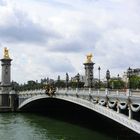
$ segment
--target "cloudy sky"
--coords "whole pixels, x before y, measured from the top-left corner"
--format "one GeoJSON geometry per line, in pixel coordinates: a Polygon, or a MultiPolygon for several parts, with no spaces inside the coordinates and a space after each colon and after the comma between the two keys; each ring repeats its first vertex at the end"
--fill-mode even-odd
{"type": "Polygon", "coordinates": [[[22,83],[32,79],[34,80],[38,80],[45,77],[57,78],[58,75],[64,78],[67,71],[71,77],[78,73],[84,74],[84,68],[83,64],[86,54],[90,52],[94,55],[93,61],[95,62],[95,77],[98,77],[98,68],[100,65],[102,78],[104,78],[106,70],[109,69],[112,76],[116,76],[118,72],[121,76],[128,67],[136,68],[140,67],[140,0],[66,0],[0,0],[0,57],[3,57],[3,49],[5,46],[9,48],[11,58],[13,59],[12,64],[12,79],[22,83]]]}

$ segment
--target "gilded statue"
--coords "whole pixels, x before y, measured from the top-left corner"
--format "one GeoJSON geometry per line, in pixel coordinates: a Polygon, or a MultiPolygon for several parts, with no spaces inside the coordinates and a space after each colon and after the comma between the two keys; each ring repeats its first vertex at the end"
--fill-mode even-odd
{"type": "Polygon", "coordinates": [[[92,61],[92,57],[93,57],[92,53],[91,53],[87,55],[87,58],[86,63],[91,63],[92,61]]]}
{"type": "Polygon", "coordinates": [[[9,55],[9,51],[5,46],[4,51],[4,59],[10,59],[9,55]]]}

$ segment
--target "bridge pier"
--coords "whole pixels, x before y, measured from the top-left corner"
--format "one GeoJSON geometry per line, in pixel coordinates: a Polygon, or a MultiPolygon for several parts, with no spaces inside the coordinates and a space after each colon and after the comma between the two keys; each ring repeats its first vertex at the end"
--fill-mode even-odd
{"type": "Polygon", "coordinates": [[[1,62],[2,70],[1,79],[1,83],[0,88],[1,86],[0,97],[0,112],[7,112],[12,111],[11,101],[13,100],[13,96],[12,99],[10,94],[9,94],[11,90],[12,86],[11,88],[11,63],[12,59],[9,57],[9,53],[7,48],[4,48],[4,57],[0,60],[1,62]]]}

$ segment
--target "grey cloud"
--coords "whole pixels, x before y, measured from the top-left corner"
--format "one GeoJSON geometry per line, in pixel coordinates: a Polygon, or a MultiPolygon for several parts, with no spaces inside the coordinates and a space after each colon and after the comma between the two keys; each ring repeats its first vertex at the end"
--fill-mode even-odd
{"type": "Polygon", "coordinates": [[[35,65],[39,67],[46,68],[44,69],[48,69],[53,73],[70,72],[74,72],[75,70],[75,69],[71,62],[67,57],[65,54],[61,55],[57,55],[56,53],[55,56],[52,52],[52,54],[50,53],[48,54],[47,50],[45,53],[45,51],[42,53],[42,51],[38,50],[40,51],[36,52],[30,56],[30,60],[32,60],[35,65]],[[42,55],[39,57],[35,57],[33,56],[38,56],[38,52],[39,54],[41,51],[42,55]]]}
{"type": "Polygon", "coordinates": [[[60,57],[60,59],[57,55],[57,58],[54,58],[51,60],[52,59],[48,59],[47,64],[49,68],[52,72],[74,72],[75,70],[75,69],[71,63],[69,59],[68,59],[64,56],[65,57],[60,57]]]}
{"type": "Polygon", "coordinates": [[[56,64],[57,63],[53,64],[53,63],[50,65],[49,65],[52,72],[65,72],[63,73],[68,72],[74,72],[75,70],[75,68],[69,63],[65,63],[59,62],[56,64]]]}
{"type": "Polygon", "coordinates": [[[18,10],[19,11],[15,11],[13,16],[14,18],[11,25],[11,23],[10,23],[7,25],[1,25],[0,28],[0,36],[1,40],[3,40],[9,42],[14,42],[19,43],[17,42],[32,43],[44,43],[50,38],[57,38],[60,36],[54,32],[48,29],[48,31],[45,31],[39,24],[35,23],[30,19],[29,19],[27,15],[18,10]]]}
{"type": "Polygon", "coordinates": [[[59,44],[56,44],[52,46],[50,46],[49,51],[57,52],[70,53],[74,53],[81,52],[85,49],[84,48],[83,46],[80,42],[71,40],[71,42],[68,41],[67,43],[66,41],[59,44]]]}
{"type": "Polygon", "coordinates": [[[7,4],[5,0],[0,0],[0,6],[5,6],[7,4]]]}
{"type": "Polygon", "coordinates": [[[61,8],[70,9],[74,9],[74,6],[68,2],[60,0],[40,0],[40,2],[48,3],[53,6],[61,8]]]}
{"type": "Polygon", "coordinates": [[[53,46],[49,46],[49,51],[57,52],[68,53],[78,53],[87,52],[93,50],[97,41],[99,40],[101,36],[101,32],[98,31],[98,29],[94,30],[93,29],[89,30],[86,31],[85,29],[81,29],[81,31],[76,33],[74,36],[76,36],[74,37],[76,38],[72,37],[68,39],[65,39],[65,37],[61,43],[61,41],[57,43],[52,45],[53,46]]]}
{"type": "MultiPolygon", "coordinates": [[[[106,67],[112,69],[125,69],[130,66],[140,66],[140,61],[139,63],[140,58],[139,54],[140,50],[139,46],[140,46],[139,42],[138,44],[131,42],[131,39],[129,38],[125,39],[121,36],[116,37],[115,36],[113,40],[110,40],[110,36],[107,36],[108,40],[107,39],[103,40],[100,40],[100,44],[97,45],[95,49],[96,52],[98,56],[97,57],[98,62],[102,64],[106,67]]],[[[113,38],[113,36],[115,35],[111,34],[113,38]]]]}

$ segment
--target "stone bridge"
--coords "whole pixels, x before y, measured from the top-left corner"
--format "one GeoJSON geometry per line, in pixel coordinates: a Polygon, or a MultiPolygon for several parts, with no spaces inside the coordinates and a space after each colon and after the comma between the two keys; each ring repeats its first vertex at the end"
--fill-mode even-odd
{"type": "Polygon", "coordinates": [[[31,102],[47,98],[51,98],[58,99],[73,103],[89,109],[94,111],[109,118],[132,130],[140,134],[140,94],[136,92],[131,92],[128,90],[125,92],[111,91],[107,91],[109,90],[101,91],[88,89],[78,89],[74,90],[62,89],[57,89],[54,95],[50,95],[46,94],[45,90],[37,90],[23,91],[18,93],[19,100],[19,104],[18,109],[20,110],[28,104],[32,103],[31,102]],[[133,114],[137,114],[137,118],[133,116],[133,114]],[[128,113],[122,113],[123,111],[124,110],[128,113]]]}

